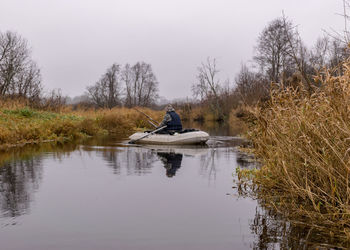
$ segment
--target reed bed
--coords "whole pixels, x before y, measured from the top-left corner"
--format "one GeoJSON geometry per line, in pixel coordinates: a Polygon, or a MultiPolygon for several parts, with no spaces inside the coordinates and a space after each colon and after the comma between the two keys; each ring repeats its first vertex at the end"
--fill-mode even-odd
{"type": "Polygon", "coordinates": [[[191,121],[200,122],[215,122],[217,121],[214,115],[214,114],[211,113],[208,107],[204,106],[199,106],[193,107],[184,105],[178,109],[177,110],[180,116],[183,121],[188,121],[193,122],[191,121]]]}
{"type": "MultiPolygon", "coordinates": [[[[64,108],[62,112],[55,112],[33,109],[20,102],[14,101],[1,102],[0,115],[0,148],[5,148],[11,146],[21,145],[29,143],[36,143],[46,141],[71,140],[88,136],[94,136],[111,134],[125,137],[130,133],[138,129],[151,127],[143,115],[133,109],[120,108],[95,110],[83,110],[73,111],[68,107],[64,108]]],[[[148,109],[140,109],[144,112],[153,117],[159,121],[164,112],[159,112],[148,109]]]]}
{"type": "Polygon", "coordinates": [[[311,94],[301,86],[273,89],[268,103],[253,110],[256,119],[248,137],[253,141],[256,156],[262,160],[263,165],[261,169],[253,173],[253,184],[254,190],[259,198],[293,219],[321,228],[331,236],[335,235],[350,239],[350,90],[350,60],[344,62],[344,76],[332,76],[332,71],[325,71],[314,79],[321,85],[311,94]]]}

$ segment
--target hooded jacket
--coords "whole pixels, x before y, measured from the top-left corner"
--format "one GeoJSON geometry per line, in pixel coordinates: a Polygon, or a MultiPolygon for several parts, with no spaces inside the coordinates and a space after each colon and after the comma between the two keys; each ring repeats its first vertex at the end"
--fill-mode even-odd
{"type": "Polygon", "coordinates": [[[178,114],[174,111],[168,111],[167,114],[170,115],[171,119],[171,120],[166,122],[167,128],[166,126],[165,130],[170,131],[181,131],[182,129],[182,125],[181,120],[178,114]]]}

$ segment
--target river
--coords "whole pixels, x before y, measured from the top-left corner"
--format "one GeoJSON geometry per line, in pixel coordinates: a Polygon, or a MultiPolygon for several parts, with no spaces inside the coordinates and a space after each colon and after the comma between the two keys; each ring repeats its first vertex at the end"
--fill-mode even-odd
{"type": "Polygon", "coordinates": [[[197,250],[298,248],[313,245],[323,245],[319,240],[303,228],[292,227],[289,223],[261,207],[257,201],[239,194],[235,182],[237,178],[235,172],[236,167],[253,168],[257,165],[237,150],[236,146],[242,142],[239,138],[227,136],[212,136],[207,147],[169,147],[128,145],[125,138],[116,138],[94,139],[75,144],[70,143],[59,145],[46,144],[10,150],[0,155],[0,249],[60,250],[65,249],[120,249],[169,250],[182,249],[197,250]]]}

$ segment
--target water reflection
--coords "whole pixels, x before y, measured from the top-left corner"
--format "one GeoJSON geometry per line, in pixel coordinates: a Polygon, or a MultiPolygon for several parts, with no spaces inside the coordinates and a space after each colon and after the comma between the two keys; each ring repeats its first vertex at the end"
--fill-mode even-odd
{"type": "Polygon", "coordinates": [[[257,240],[253,243],[253,249],[338,249],[349,248],[350,246],[349,242],[345,239],[338,238],[337,235],[330,237],[329,232],[326,228],[320,228],[316,225],[308,225],[304,222],[291,222],[287,220],[273,209],[262,206],[257,206],[255,216],[251,226],[252,232],[257,236],[257,240]]]}
{"type": "Polygon", "coordinates": [[[39,188],[43,174],[43,159],[47,156],[43,153],[49,154],[51,158],[60,161],[65,156],[69,156],[69,152],[74,150],[78,147],[73,144],[67,144],[63,145],[59,143],[52,144],[48,144],[27,146],[17,149],[10,149],[0,153],[0,210],[3,217],[16,217],[27,213],[30,208],[30,204],[33,200],[33,195],[39,188]]]}
{"type": "Polygon", "coordinates": [[[160,152],[156,154],[158,155],[158,156],[164,165],[164,167],[166,170],[166,176],[170,178],[174,176],[175,176],[176,172],[181,166],[181,164],[183,156],[182,154],[174,153],[165,153],[160,152]]]}
{"type": "Polygon", "coordinates": [[[204,155],[201,155],[200,160],[201,164],[200,165],[200,174],[208,177],[208,181],[210,185],[211,181],[215,181],[216,179],[215,155],[216,157],[220,157],[220,152],[215,149],[211,148],[212,149],[208,150],[208,153],[204,155]]]}
{"type": "Polygon", "coordinates": [[[165,170],[165,175],[170,178],[175,177],[177,172],[181,167],[184,156],[189,157],[200,156],[200,175],[207,176],[209,180],[215,180],[216,173],[215,166],[215,160],[221,157],[220,153],[214,149],[205,147],[179,147],[157,146],[129,147],[113,146],[103,142],[101,146],[95,146],[99,144],[95,141],[80,146],[73,144],[47,144],[32,146],[1,152],[0,157],[0,209],[3,217],[16,217],[27,213],[30,208],[30,204],[34,199],[35,192],[38,190],[42,179],[44,168],[43,161],[47,158],[60,162],[69,157],[73,151],[84,159],[83,153],[85,152],[91,157],[97,156],[107,163],[106,165],[112,169],[114,174],[121,175],[122,171],[126,171],[126,175],[143,175],[150,174],[156,162],[160,162],[165,170]]]}
{"type": "MultiPolygon", "coordinates": [[[[157,222],[159,228],[163,228],[162,232],[173,230],[184,238],[195,235],[198,229],[198,239],[219,239],[216,243],[233,241],[230,229],[239,231],[237,222],[232,222],[241,210],[241,216],[250,217],[242,222],[247,228],[245,233],[255,236],[249,239],[250,248],[259,249],[296,249],[319,246],[327,247],[338,245],[336,237],[332,240],[327,238],[314,228],[292,223],[273,211],[254,201],[250,202],[248,208],[245,202],[240,203],[230,196],[234,170],[236,166],[244,168],[253,168],[257,166],[252,157],[237,152],[234,148],[238,140],[229,140],[228,137],[214,140],[213,146],[207,147],[134,146],[128,147],[114,141],[92,141],[79,146],[72,144],[49,144],[10,151],[0,154],[0,204],[1,218],[17,217],[28,213],[34,199],[39,200],[40,186],[44,186],[47,191],[52,183],[42,185],[48,172],[47,168],[52,162],[61,163],[54,166],[69,166],[60,173],[72,171],[77,174],[64,182],[73,194],[64,194],[54,188],[58,193],[46,196],[46,204],[50,203],[55,195],[61,196],[63,202],[57,202],[57,215],[61,211],[71,215],[72,225],[77,227],[86,221],[93,220],[82,231],[91,229],[90,235],[97,235],[104,230],[108,233],[120,229],[117,234],[132,238],[135,230],[140,229],[139,237],[143,238],[146,230],[149,234],[154,230],[159,233],[156,227],[149,231],[142,226],[157,222]],[[180,213],[171,220],[166,213],[167,209],[175,208],[189,203],[185,210],[176,210],[180,213]],[[118,223],[123,223],[125,229],[133,222],[136,226],[131,231],[130,235],[123,234],[123,230],[117,227],[118,223]],[[76,166],[83,159],[88,159],[89,163],[83,175],[76,166]],[[190,217],[193,227],[189,226],[191,234],[182,233],[183,223],[187,222],[190,217]],[[142,216],[137,207],[142,207],[150,216],[142,216]],[[80,210],[82,200],[89,204],[84,210],[80,210]],[[202,230],[207,233],[208,237],[201,237],[202,230]],[[96,223],[99,230],[93,232],[93,227],[96,223]],[[169,193],[178,198],[168,199],[169,193]],[[110,222],[110,230],[104,226],[110,222]],[[90,190],[91,181],[95,181],[92,188],[90,190]],[[203,225],[197,229],[195,224],[203,225]],[[139,222],[132,220],[136,216],[139,222]],[[226,233],[226,238],[219,238],[226,233]],[[176,225],[169,229],[168,225],[176,225]],[[78,201],[71,198],[79,197],[78,201]],[[83,181],[90,176],[89,181],[83,181]],[[77,208],[74,214],[74,204],[77,208]],[[253,210],[247,216],[248,210],[253,210]],[[99,214],[95,220],[94,214],[99,214]],[[165,201],[160,205],[159,200],[165,201]],[[103,207],[104,202],[109,205],[103,207]],[[73,220],[78,216],[80,220],[73,220]],[[224,227],[226,231],[219,231],[224,227]],[[171,182],[169,178],[176,180],[171,182]],[[160,206],[162,210],[156,210],[160,206]]],[[[45,205],[38,214],[40,221],[44,213],[48,213],[47,219],[53,218],[45,205]]],[[[228,249],[228,247],[217,248],[213,245],[208,245],[210,249],[228,249]]],[[[161,235],[170,241],[173,237],[169,234],[161,235]]],[[[232,192],[236,197],[239,193],[239,189],[233,189],[232,192]]],[[[50,181],[55,180],[57,172],[53,172],[50,181]]],[[[110,239],[116,239],[113,234],[110,239]]]]}
{"type": "Polygon", "coordinates": [[[5,163],[0,169],[0,208],[3,216],[8,217],[15,217],[21,215],[27,211],[31,202],[33,193],[38,189],[40,180],[41,180],[43,170],[42,161],[40,157],[30,159],[26,159],[21,161],[9,163],[5,163]]]}
{"type": "Polygon", "coordinates": [[[113,169],[113,173],[119,175],[121,174],[123,168],[126,169],[127,175],[142,175],[149,174],[153,166],[154,162],[158,161],[158,159],[155,152],[141,147],[122,147],[122,148],[106,146],[92,146],[84,145],[80,147],[84,151],[89,152],[93,152],[107,162],[107,166],[111,167],[113,169]]]}

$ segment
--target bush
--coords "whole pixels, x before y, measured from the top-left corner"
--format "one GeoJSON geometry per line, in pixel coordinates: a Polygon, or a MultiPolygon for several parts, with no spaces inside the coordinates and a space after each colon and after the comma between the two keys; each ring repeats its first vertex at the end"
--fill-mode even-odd
{"type": "Polygon", "coordinates": [[[79,127],[78,125],[80,132],[81,132],[89,136],[93,136],[95,135],[104,133],[104,131],[100,131],[102,130],[99,128],[97,123],[96,120],[90,118],[86,118],[80,122],[79,127]]]}

